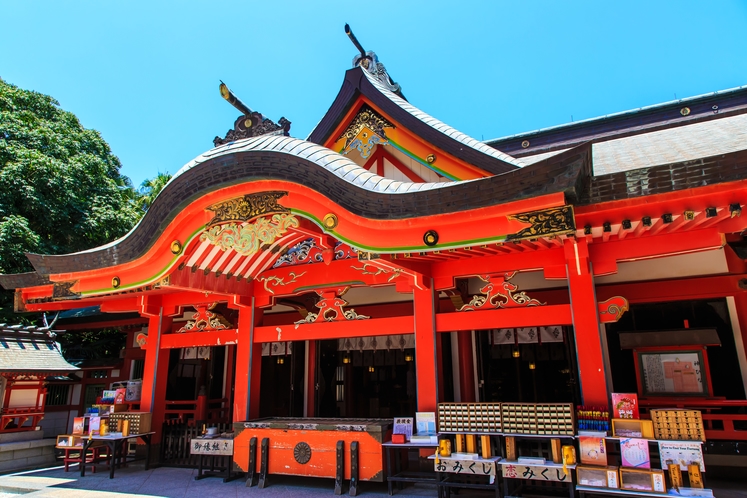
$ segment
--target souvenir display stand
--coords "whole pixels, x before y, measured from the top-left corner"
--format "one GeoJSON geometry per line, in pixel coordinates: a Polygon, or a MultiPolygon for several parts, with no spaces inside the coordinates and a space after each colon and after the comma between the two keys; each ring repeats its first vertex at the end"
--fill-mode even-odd
{"type": "MultiPolygon", "coordinates": [[[[643,496],[663,496],[669,491],[686,496],[713,496],[709,489],[704,489],[702,444],[705,440],[701,413],[695,410],[650,410],[651,420],[632,418],[612,418],[612,436],[596,433],[591,435],[581,432],[579,438],[587,437],[599,439],[611,443],[619,455],[619,466],[605,466],[579,465],[577,469],[578,490],[582,497],[588,495],[643,496]],[[687,482],[691,487],[683,486],[687,482]],[[683,475],[687,476],[686,482],[683,475]]],[[[590,456],[584,452],[582,446],[581,460],[590,456]]],[[[606,455],[603,460],[607,463],[606,455]]]]}

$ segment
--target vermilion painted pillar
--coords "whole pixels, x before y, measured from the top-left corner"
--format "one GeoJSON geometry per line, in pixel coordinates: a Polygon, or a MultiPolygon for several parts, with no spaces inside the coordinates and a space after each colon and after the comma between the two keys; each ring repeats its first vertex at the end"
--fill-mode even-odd
{"type": "Polygon", "coordinates": [[[256,310],[254,306],[254,298],[251,298],[249,306],[239,307],[238,334],[236,352],[233,417],[233,421],[244,421],[258,416],[259,402],[259,378],[261,371],[261,344],[253,342],[255,325],[258,319],[257,314],[261,319],[261,311],[256,310]]]}
{"type": "Polygon", "coordinates": [[[435,303],[433,287],[429,279],[427,288],[422,290],[414,289],[414,318],[417,401],[418,411],[436,412],[438,400],[438,378],[435,319],[435,303]]]}
{"type": "Polygon", "coordinates": [[[171,329],[172,318],[164,315],[163,307],[160,312],[149,316],[148,339],[145,355],[140,407],[141,411],[152,412],[152,429],[155,433],[152,439],[152,443],[160,443],[162,427],[165,417],[165,405],[170,353],[170,349],[160,349],[162,335],[171,329]]]}
{"type": "Polygon", "coordinates": [[[474,371],[472,331],[457,331],[457,340],[459,364],[459,383],[461,399],[462,402],[475,402],[475,382],[474,371]]]}
{"type": "Polygon", "coordinates": [[[582,399],[585,405],[608,405],[608,394],[602,350],[601,334],[593,276],[589,259],[588,247],[585,240],[567,239],[564,245],[573,323],[574,327],[577,358],[582,399]]]}

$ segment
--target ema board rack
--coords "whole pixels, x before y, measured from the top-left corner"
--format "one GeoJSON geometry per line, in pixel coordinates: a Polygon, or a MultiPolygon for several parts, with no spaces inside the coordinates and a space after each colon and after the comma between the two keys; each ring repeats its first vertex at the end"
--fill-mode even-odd
{"type": "Polygon", "coordinates": [[[701,412],[697,410],[669,409],[651,409],[650,414],[653,425],[655,438],[659,440],[676,440],[685,441],[689,440],[700,441],[706,441],[701,412]]]}
{"type": "Polygon", "coordinates": [[[571,436],[575,434],[573,405],[569,403],[530,404],[526,403],[501,403],[502,433],[515,434],[558,435],[567,435],[571,436]]]}
{"type": "Polygon", "coordinates": [[[498,433],[511,434],[573,436],[575,432],[573,404],[567,403],[533,404],[529,403],[439,403],[438,410],[439,433],[498,433]]]}
{"type": "Polygon", "coordinates": [[[472,433],[497,433],[501,431],[501,403],[439,403],[438,410],[439,432],[472,433]]]}

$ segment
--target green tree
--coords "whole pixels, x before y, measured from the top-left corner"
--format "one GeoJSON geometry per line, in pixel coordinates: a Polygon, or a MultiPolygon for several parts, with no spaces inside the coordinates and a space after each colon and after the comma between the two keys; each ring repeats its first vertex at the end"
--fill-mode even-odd
{"type": "MultiPolygon", "coordinates": [[[[138,195],[128,178],[120,174],[120,162],[97,131],[83,128],[76,116],[61,109],[58,102],[49,96],[19,88],[0,79],[0,273],[15,273],[33,270],[23,253],[28,252],[59,254],[74,252],[105,244],[125,234],[143,214],[138,205],[138,195]]],[[[7,313],[8,302],[6,293],[0,314],[7,313]]]]}
{"type": "Polygon", "coordinates": [[[144,180],[141,185],[140,192],[139,205],[143,211],[147,211],[155,200],[157,196],[160,192],[170,180],[173,177],[168,172],[164,173],[159,172],[155,178],[144,180]]]}

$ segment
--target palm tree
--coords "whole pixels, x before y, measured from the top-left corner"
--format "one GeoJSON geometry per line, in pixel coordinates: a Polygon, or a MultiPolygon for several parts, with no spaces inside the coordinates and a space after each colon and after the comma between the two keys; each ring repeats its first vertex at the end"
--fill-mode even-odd
{"type": "Polygon", "coordinates": [[[140,188],[140,197],[139,204],[143,211],[147,211],[154,201],[160,192],[170,180],[173,177],[168,172],[164,173],[159,172],[156,177],[143,181],[140,188]]]}

